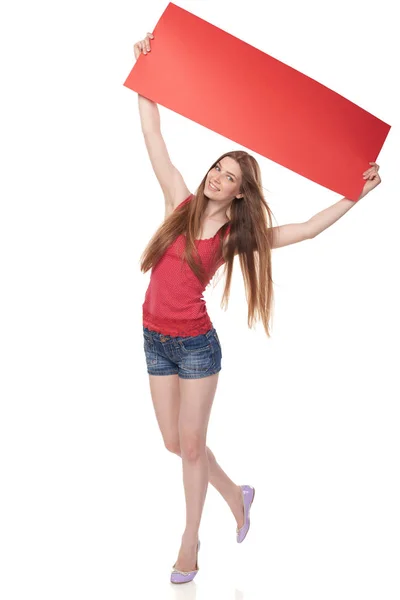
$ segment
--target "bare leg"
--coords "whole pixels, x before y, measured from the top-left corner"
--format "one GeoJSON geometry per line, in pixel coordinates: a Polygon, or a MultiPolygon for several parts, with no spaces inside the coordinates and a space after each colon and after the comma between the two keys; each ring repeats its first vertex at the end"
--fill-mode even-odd
{"type": "Polygon", "coordinates": [[[188,571],[194,569],[200,523],[209,481],[214,485],[230,506],[239,526],[243,525],[243,505],[240,487],[235,484],[218,465],[214,455],[205,443],[209,418],[217,384],[218,374],[198,380],[181,380],[181,403],[179,417],[179,431],[180,449],[179,453],[182,458],[182,466],[186,505],[186,526],[182,539],[182,543],[176,564],[177,570],[188,571]]]}
{"type": "MultiPolygon", "coordinates": [[[[182,448],[186,451],[186,460],[189,466],[186,479],[190,488],[191,471],[194,477],[197,490],[192,501],[190,491],[185,497],[187,505],[192,503],[194,518],[187,509],[187,534],[186,554],[190,564],[187,568],[183,568],[182,562],[177,561],[176,568],[180,570],[190,570],[194,568],[194,564],[197,545],[197,532],[206,492],[204,490],[204,478],[218,490],[232,511],[238,527],[242,526],[244,522],[243,501],[240,487],[232,481],[217,462],[213,452],[205,445],[205,441],[208,418],[206,412],[211,410],[212,401],[208,400],[209,407],[203,409],[203,414],[200,419],[194,407],[204,405],[204,395],[212,396],[216,386],[217,375],[200,380],[185,380],[182,386],[177,375],[165,376],[149,376],[151,394],[157,419],[165,446],[169,451],[182,458],[182,448]],[[186,387],[186,406],[186,418],[180,421],[181,397],[184,392],[183,386],[186,387]],[[196,393],[196,383],[193,389],[184,384],[208,380],[208,384],[203,387],[203,393],[196,393]],[[207,475],[204,460],[200,458],[202,452],[206,454],[208,464],[207,475]],[[196,485],[196,466],[198,472],[196,485]],[[202,426],[198,425],[203,422],[202,426]]],[[[182,470],[184,468],[182,459],[182,470]]]]}
{"type": "Polygon", "coordinates": [[[235,484],[228,476],[217,462],[213,452],[207,447],[207,454],[209,465],[209,481],[214,487],[220,493],[227,503],[231,510],[239,528],[243,527],[244,521],[244,509],[242,492],[240,486],[235,484]]]}
{"type": "MultiPolygon", "coordinates": [[[[235,484],[223,470],[216,460],[215,456],[209,447],[206,448],[208,463],[208,482],[220,493],[227,503],[230,508],[239,528],[243,527],[244,521],[244,510],[242,493],[240,486],[235,484]]],[[[180,448],[174,448],[173,453],[181,457],[181,453],[180,448]]]]}

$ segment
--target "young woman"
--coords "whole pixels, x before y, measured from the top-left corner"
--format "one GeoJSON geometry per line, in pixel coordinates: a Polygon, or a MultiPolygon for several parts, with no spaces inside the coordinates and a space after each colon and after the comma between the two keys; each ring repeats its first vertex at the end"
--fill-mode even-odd
{"type": "MultiPolygon", "coordinates": [[[[257,319],[262,321],[266,334],[270,336],[271,303],[273,299],[271,257],[271,249],[313,238],[342,217],[355,203],[346,197],[304,222],[272,227],[272,213],[263,196],[260,169],[256,159],[244,151],[227,152],[216,160],[204,177],[195,194],[191,194],[181,174],[171,162],[161,133],[158,105],[139,94],[138,99],[142,130],[149,157],[165,198],[165,219],[150,241],[142,256],[141,269],[145,273],[151,268],[151,277],[143,305],[144,348],[154,409],[166,448],[181,457],[186,505],[186,525],[176,563],[172,566],[171,583],[190,582],[198,572],[199,526],[209,481],[220,492],[230,508],[237,523],[236,538],[240,544],[246,536],[250,525],[249,514],[255,491],[251,485],[236,485],[222,469],[212,452],[206,445],[208,422],[221,368],[222,351],[217,333],[208,315],[202,294],[217,269],[225,263],[226,282],[222,302],[228,303],[234,256],[238,255],[246,289],[249,328],[257,319]]],[[[360,199],[380,183],[377,163],[368,163],[372,166],[363,173],[365,184],[360,199]]],[[[150,52],[150,40],[155,37],[150,33],[134,45],[135,57],[150,52]]]]}

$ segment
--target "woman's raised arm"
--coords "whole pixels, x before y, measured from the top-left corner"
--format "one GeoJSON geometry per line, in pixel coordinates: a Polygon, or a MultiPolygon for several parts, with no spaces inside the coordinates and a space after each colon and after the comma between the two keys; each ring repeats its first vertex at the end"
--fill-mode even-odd
{"type": "MultiPolygon", "coordinates": [[[[164,140],[161,131],[159,110],[157,104],[151,100],[141,95],[138,95],[138,103],[142,130],[149,157],[155,174],[164,194],[166,211],[172,210],[190,194],[181,174],[172,163],[164,140]]],[[[150,52],[150,38],[154,39],[154,35],[149,32],[145,38],[134,45],[135,59],[137,60],[142,51],[144,55],[150,52]]]]}

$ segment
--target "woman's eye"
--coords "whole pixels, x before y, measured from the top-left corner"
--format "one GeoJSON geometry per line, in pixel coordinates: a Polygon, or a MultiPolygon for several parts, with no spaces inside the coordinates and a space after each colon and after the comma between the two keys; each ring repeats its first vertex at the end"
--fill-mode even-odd
{"type": "MultiPolygon", "coordinates": [[[[221,168],[217,165],[216,167],[215,165],[215,169],[219,169],[221,168]]],[[[233,178],[230,176],[228,176],[231,181],[233,181],[233,178]]]]}

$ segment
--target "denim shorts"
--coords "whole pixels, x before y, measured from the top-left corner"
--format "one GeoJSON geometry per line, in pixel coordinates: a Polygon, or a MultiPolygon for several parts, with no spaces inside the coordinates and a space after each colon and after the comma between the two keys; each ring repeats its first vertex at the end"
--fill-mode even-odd
{"type": "Polygon", "coordinates": [[[222,355],[221,346],[217,333],[214,327],[203,334],[195,336],[171,336],[158,333],[143,326],[144,348],[147,366],[147,372],[152,375],[165,375],[176,374],[185,379],[196,379],[212,375],[220,371],[222,355]]]}

